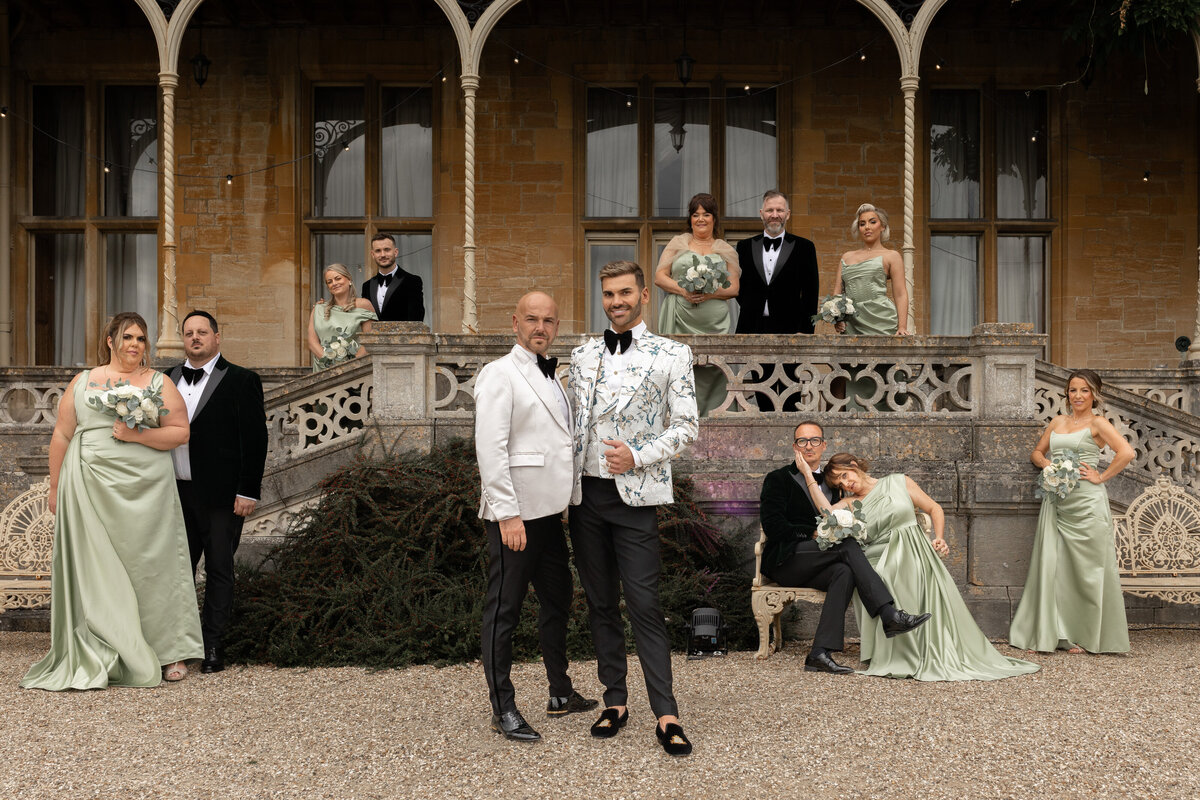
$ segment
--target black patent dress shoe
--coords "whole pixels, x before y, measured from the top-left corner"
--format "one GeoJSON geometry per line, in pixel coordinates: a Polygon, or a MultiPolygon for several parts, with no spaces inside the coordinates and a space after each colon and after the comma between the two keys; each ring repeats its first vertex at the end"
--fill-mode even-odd
{"type": "Polygon", "coordinates": [[[514,710],[497,715],[492,715],[491,724],[492,729],[504,735],[507,739],[515,741],[537,741],[541,739],[541,735],[527,723],[519,712],[514,710]]]}
{"type": "Polygon", "coordinates": [[[200,672],[204,674],[209,674],[223,671],[225,668],[222,651],[218,648],[213,647],[204,649],[204,657],[200,666],[200,672]]]}
{"type": "Polygon", "coordinates": [[[563,716],[568,714],[593,710],[598,704],[597,700],[584,698],[578,692],[573,690],[569,696],[565,697],[551,696],[548,701],[547,716],[554,717],[563,716]]]}
{"type": "Polygon", "coordinates": [[[615,708],[605,708],[598,719],[590,728],[590,735],[596,738],[613,738],[625,726],[628,720],[628,711],[619,714],[615,708]]]}
{"type": "Polygon", "coordinates": [[[824,672],[832,674],[849,674],[853,672],[853,669],[839,664],[832,658],[828,652],[821,652],[816,654],[810,653],[806,658],[804,668],[805,671],[816,672],[824,672]]]}
{"type": "Polygon", "coordinates": [[[655,730],[657,739],[666,753],[672,756],[685,756],[692,753],[692,745],[684,733],[682,727],[676,723],[667,723],[665,729],[656,724],[655,730]]]}
{"type": "Polygon", "coordinates": [[[928,621],[932,615],[928,612],[917,615],[910,614],[897,609],[892,619],[883,623],[883,628],[887,639],[913,630],[928,621]]]}

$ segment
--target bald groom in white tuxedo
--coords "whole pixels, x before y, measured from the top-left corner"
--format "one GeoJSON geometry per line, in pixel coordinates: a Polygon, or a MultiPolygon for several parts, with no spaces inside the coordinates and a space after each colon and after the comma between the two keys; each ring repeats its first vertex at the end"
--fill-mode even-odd
{"type": "Polygon", "coordinates": [[[559,323],[556,302],[544,292],[531,292],[520,299],[512,321],[517,343],[508,354],[484,366],[475,380],[476,423],[475,444],[482,486],[480,515],[485,521],[489,559],[489,580],[482,621],[482,657],[493,713],[491,726],[512,741],[537,741],[541,736],[520,716],[510,675],[512,656],[511,640],[529,584],[533,583],[539,602],[539,636],[550,692],[546,715],[554,717],[594,708],[598,701],[585,699],[574,690],[567,670],[566,635],[573,590],[562,518],[571,496],[573,477],[573,445],[569,404],[556,374],[557,359],[545,356],[557,333],[559,323]]]}

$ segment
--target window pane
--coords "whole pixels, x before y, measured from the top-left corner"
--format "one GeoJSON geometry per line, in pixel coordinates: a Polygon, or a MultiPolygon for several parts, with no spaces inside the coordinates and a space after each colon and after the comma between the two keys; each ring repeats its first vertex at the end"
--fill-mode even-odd
{"type": "Polygon", "coordinates": [[[588,294],[590,298],[588,318],[588,332],[599,332],[608,327],[608,322],[603,310],[602,298],[598,273],[608,263],[619,260],[637,261],[637,242],[635,237],[627,240],[612,239],[588,241],[588,294]]]}
{"type": "Polygon", "coordinates": [[[978,288],[978,239],[974,236],[932,236],[931,241],[930,266],[931,300],[930,332],[935,335],[969,335],[978,320],[977,308],[978,288]]]}
{"type": "Polygon", "coordinates": [[[150,330],[146,332],[152,349],[147,352],[153,356],[152,347],[157,338],[158,281],[157,276],[157,236],[153,233],[134,234],[110,234],[106,236],[106,317],[125,311],[135,311],[145,319],[150,330]]]}
{"type": "Polygon", "coordinates": [[[1047,132],[1046,99],[1044,92],[1004,91],[996,94],[997,156],[997,213],[1001,219],[1043,219],[1047,217],[1047,132]]]}
{"type": "Polygon", "coordinates": [[[725,160],[726,196],[724,200],[726,217],[756,217],[761,204],[761,193],[778,185],[777,166],[777,131],[776,94],[774,89],[753,92],[748,95],[742,90],[728,90],[726,96],[725,160]]]}
{"type": "Polygon", "coordinates": [[[709,106],[707,89],[694,89],[660,88],[655,90],[654,109],[655,215],[677,218],[685,216],[688,201],[695,193],[711,191],[710,163],[709,106]]]}
{"type": "Polygon", "coordinates": [[[422,278],[423,303],[425,310],[424,322],[432,331],[434,322],[434,301],[432,234],[427,233],[421,234],[395,234],[396,245],[399,252],[396,263],[406,271],[422,278]]]}
{"type": "Polygon", "coordinates": [[[321,298],[330,299],[324,283],[324,271],[330,264],[339,263],[345,265],[353,278],[353,285],[356,293],[360,291],[365,278],[364,259],[366,240],[364,233],[317,233],[312,236],[313,248],[312,303],[321,298]]]}
{"type": "Polygon", "coordinates": [[[313,186],[314,214],[319,217],[340,216],[363,216],[365,204],[365,151],[364,94],[361,88],[320,87],[314,90],[314,121],[313,148],[315,153],[313,186]]]}
{"type": "Polygon", "coordinates": [[[932,91],[930,97],[930,213],[933,218],[979,218],[981,213],[980,204],[980,175],[979,158],[980,138],[978,94],[972,91],[932,91]]]}
{"type": "Polygon", "coordinates": [[[592,88],[587,91],[587,194],[585,215],[591,217],[629,217],[638,215],[638,142],[637,113],[636,90],[630,88],[627,94],[621,94],[623,90],[592,88]]]}
{"type": "Polygon", "coordinates": [[[76,217],[83,216],[86,179],[84,171],[84,117],[85,105],[83,87],[63,87],[39,86],[33,88],[32,175],[33,197],[32,207],[34,215],[76,217]]]}
{"type": "Polygon", "coordinates": [[[104,175],[104,213],[108,216],[157,216],[158,163],[157,158],[157,100],[155,86],[112,86],[105,89],[105,158],[110,171],[104,175]]]}
{"type": "Polygon", "coordinates": [[[1045,238],[1038,236],[999,236],[997,242],[998,318],[998,322],[1034,322],[1036,332],[1045,333],[1044,298],[1045,274],[1045,238]]]}
{"type": "Polygon", "coordinates": [[[397,88],[384,88],[382,95],[383,119],[381,152],[380,205],[382,215],[393,217],[431,217],[433,189],[433,140],[431,92],[427,89],[397,88]]]}
{"type": "Polygon", "coordinates": [[[34,320],[35,362],[40,365],[66,365],[83,366],[93,361],[85,353],[85,309],[86,281],[84,275],[84,236],[78,233],[64,234],[34,234],[33,239],[35,298],[34,320]]]}

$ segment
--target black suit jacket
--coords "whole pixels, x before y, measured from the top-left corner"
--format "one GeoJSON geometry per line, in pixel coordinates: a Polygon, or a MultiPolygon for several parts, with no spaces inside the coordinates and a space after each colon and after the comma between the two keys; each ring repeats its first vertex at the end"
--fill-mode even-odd
{"type": "MultiPolygon", "coordinates": [[[[267,449],[267,433],[263,390],[258,373],[230,363],[222,356],[218,360],[206,384],[191,424],[191,433],[188,445],[193,488],[197,497],[207,504],[232,506],[236,495],[259,499],[267,449]]],[[[181,377],[181,364],[169,369],[168,376],[178,384],[181,377]]]]}
{"type": "Polygon", "coordinates": [[[386,291],[382,308],[377,303],[378,275],[362,283],[361,295],[370,301],[380,321],[424,321],[425,311],[423,300],[423,282],[420,277],[397,267],[393,278],[386,291]]]}
{"type": "Polygon", "coordinates": [[[809,239],[785,233],[772,279],[768,285],[763,264],[763,234],[739,241],[736,248],[741,270],[739,293],[737,299],[740,309],[736,333],[813,333],[814,327],[811,317],[816,313],[819,288],[819,274],[814,244],[809,239]],[[763,317],[764,302],[769,306],[770,316],[763,317]]]}
{"type": "MultiPolygon", "coordinates": [[[[763,551],[761,571],[769,575],[773,569],[788,559],[792,554],[795,544],[812,538],[816,531],[819,515],[803,483],[803,476],[799,476],[799,470],[794,463],[768,473],[764,480],[760,496],[760,521],[767,540],[763,551]]],[[[834,502],[841,498],[840,491],[833,489],[834,502]]],[[[815,474],[819,481],[821,472],[815,474]]]]}

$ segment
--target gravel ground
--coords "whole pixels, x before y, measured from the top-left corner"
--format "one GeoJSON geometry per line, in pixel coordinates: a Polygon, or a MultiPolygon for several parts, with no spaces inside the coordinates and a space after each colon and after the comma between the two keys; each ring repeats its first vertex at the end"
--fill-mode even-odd
{"type": "MultiPolygon", "coordinates": [[[[1047,796],[1102,798],[1197,798],[1200,791],[1200,633],[1188,630],[1134,632],[1132,656],[1035,655],[1043,669],[1034,675],[987,683],[933,684],[802,672],[803,642],[761,663],[750,652],[696,662],[674,658],[676,692],[695,751],[689,759],[671,759],[658,748],[637,662],[631,662],[631,724],[612,741],[589,738],[592,713],[551,720],[544,718],[545,682],[540,664],[518,664],[513,677],[526,717],[545,737],[539,744],[508,743],[490,730],[485,684],[479,664],[374,673],[354,668],[309,670],[237,667],[158,688],[56,693],[19,689],[18,680],[48,646],[48,634],[0,631],[0,798],[337,798],[751,798],[1037,798],[1047,796]]],[[[593,661],[574,664],[575,685],[587,696],[600,697],[593,661]]]]}

